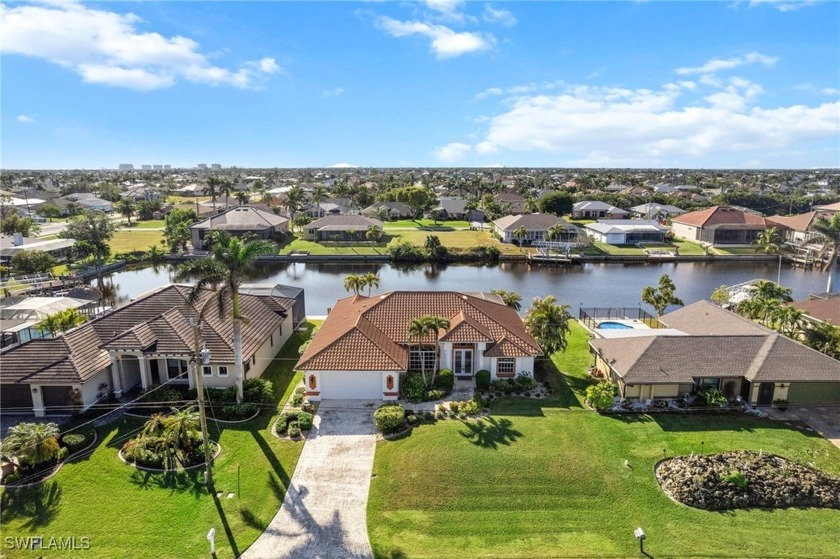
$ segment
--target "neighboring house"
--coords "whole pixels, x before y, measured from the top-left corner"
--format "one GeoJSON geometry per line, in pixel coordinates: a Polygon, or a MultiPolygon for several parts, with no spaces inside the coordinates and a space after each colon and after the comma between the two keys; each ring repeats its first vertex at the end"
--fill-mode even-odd
{"type": "Polygon", "coordinates": [[[643,219],[648,219],[663,220],[672,218],[686,213],[686,211],[678,207],[671,205],[667,205],[655,203],[647,203],[629,208],[631,215],[643,219]]]}
{"type": "Polygon", "coordinates": [[[622,219],[628,216],[629,212],[606,203],[598,201],[582,201],[574,204],[571,216],[574,219],[622,219]]]}
{"type": "Polygon", "coordinates": [[[668,229],[656,221],[652,220],[600,220],[586,225],[585,230],[592,238],[600,242],[612,245],[632,245],[642,243],[661,243],[665,241],[665,235],[668,229]]]}
{"type": "Polygon", "coordinates": [[[813,210],[826,212],[832,215],[836,213],[840,212],[840,202],[834,202],[836,203],[814,206],[813,210]]]}
{"type": "Polygon", "coordinates": [[[347,198],[331,198],[323,201],[318,204],[311,203],[303,209],[303,213],[312,218],[318,218],[330,215],[349,214],[353,214],[357,213],[352,200],[347,198]]]}
{"type": "Polygon", "coordinates": [[[208,185],[197,183],[193,183],[180,188],[173,191],[173,193],[183,196],[203,196],[207,194],[209,189],[208,185]]]}
{"type": "Polygon", "coordinates": [[[519,214],[525,212],[526,200],[523,196],[515,192],[506,191],[495,194],[492,198],[497,202],[499,202],[503,207],[508,204],[511,214],[519,214]]]}
{"type": "Polygon", "coordinates": [[[806,243],[816,239],[821,239],[821,234],[813,230],[813,225],[817,217],[822,217],[829,220],[833,214],[828,211],[812,211],[806,213],[793,216],[784,216],[774,215],[766,218],[769,227],[777,227],[784,240],[784,241],[797,244],[806,243]]]}
{"type": "Polygon", "coordinates": [[[294,368],[303,370],[309,400],[348,399],[395,400],[399,397],[401,380],[407,372],[425,370],[430,374],[437,352],[439,369],[452,369],[457,377],[472,379],[478,370],[489,370],[492,378],[512,378],[519,374],[533,375],[535,357],[542,354],[538,344],[528,333],[522,320],[515,310],[504,305],[497,297],[479,293],[395,291],[371,297],[356,295],[338,301],[294,368]],[[425,315],[440,316],[449,321],[449,329],[419,340],[409,338],[410,321],[425,315]]]}
{"type": "Polygon", "coordinates": [[[366,217],[362,215],[329,215],[312,222],[304,226],[303,238],[307,240],[313,240],[317,241],[352,240],[362,241],[366,240],[366,233],[371,227],[375,226],[382,230],[383,224],[380,220],[366,217]]]}
{"type": "Polygon", "coordinates": [[[826,322],[835,325],[840,325],[840,296],[835,295],[826,298],[820,297],[802,301],[794,301],[788,305],[803,311],[805,320],[814,323],[819,323],[826,322]]]}
{"type": "Polygon", "coordinates": [[[144,184],[134,185],[127,188],[120,194],[121,198],[136,201],[150,201],[159,199],[160,197],[159,193],[155,190],[144,184]]]}
{"type": "Polygon", "coordinates": [[[467,201],[459,197],[440,197],[438,205],[433,211],[442,219],[464,220],[472,222],[484,222],[484,213],[477,208],[467,209],[466,206],[467,201]]]}
{"type": "Polygon", "coordinates": [[[723,205],[687,213],[672,219],[672,226],[675,236],[691,241],[696,241],[712,245],[751,245],[768,225],[766,219],[755,213],[743,209],[723,205]]]}
{"type": "Polygon", "coordinates": [[[67,214],[67,207],[71,204],[75,204],[84,210],[107,212],[112,212],[113,206],[111,201],[102,199],[91,193],[75,193],[55,199],[54,203],[64,210],[67,214]]]}
{"type": "Polygon", "coordinates": [[[389,219],[397,219],[413,217],[414,213],[410,207],[400,202],[390,201],[381,201],[373,204],[362,210],[361,214],[370,218],[376,218],[380,210],[384,211],[389,219]]]}
{"type": "Polygon", "coordinates": [[[566,241],[576,239],[578,232],[578,228],[553,214],[543,214],[536,213],[532,214],[508,215],[493,221],[494,232],[500,237],[502,242],[528,245],[534,242],[547,240],[548,231],[559,223],[565,230],[564,236],[556,241],[566,241]],[[523,227],[526,234],[522,240],[516,238],[515,232],[523,227]]]}
{"type": "MultiPolygon", "coordinates": [[[[210,363],[201,367],[205,385],[211,387],[226,387],[235,385],[232,328],[229,312],[220,317],[212,292],[207,291],[194,308],[187,299],[192,286],[170,285],[144,295],[129,304],[55,338],[35,339],[3,352],[0,373],[0,413],[68,414],[73,405],[84,410],[107,396],[112,390],[117,397],[137,386],[145,389],[165,383],[193,389],[194,381],[189,365],[195,351],[189,320],[197,317],[196,309],[209,302],[201,330],[202,345],[211,351],[210,363]],[[71,390],[79,396],[74,405],[71,390]]],[[[250,319],[242,324],[242,349],[245,378],[259,377],[294,330],[291,310],[296,300],[271,295],[257,296],[242,294],[240,298],[241,313],[250,319]]]]}
{"type": "Polygon", "coordinates": [[[729,398],[739,396],[753,405],[767,406],[777,399],[787,399],[791,405],[840,404],[840,362],[707,301],[700,301],[658,318],[671,335],[655,335],[661,330],[651,329],[648,336],[597,338],[590,339],[590,347],[596,358],[596,367],[610,379],[618,384],[620,396],[631,400],[672,399],[696,389],[716,388],[729,398]],[[680,331],[686,335],[673,335],[673,330],[680,331]]]}
{"type": "Polygon", "coordinates": [[[234,208],[195,224],[190,227],[192,246],[197,250],[202,250],[204,246],[204,239],[209,232],[215,230],[224,231],[234,236],[240,236],[250,233],[254,235],[259,239],[268,240],[274,239],[276,235],[287,232],[289,220],[284,217],[248,206],[234,208]]]}
{"type": "Polygon", "coordinates": [[[58,262],[66,261],[72,250],[76,242],[74,239],[52,239],[44,240],[36,238],[31,238],[23,237],[18,234],[12,236],[0,235],[0,264],[8,266],[15,255],[21,252],[38,250],[50,254],[58,262]]]}
{"type": "Polygon", "coordinates": [[[38,326],[48,316],[70,309],[74,309],[89,317],[93,315],[99,306],[97,302],[84,299],[69,297],[10,296],[0,299],[0,350],[38,338],[50,335],[38,326]]]}
{"type": "Polygon", "coordinates": [[[634,196],[641,196],[646,197],[650,196],[650,192],[647,188],[640,186],[632,186],[619,191],[619,194],[623,195],[634,196]]]}

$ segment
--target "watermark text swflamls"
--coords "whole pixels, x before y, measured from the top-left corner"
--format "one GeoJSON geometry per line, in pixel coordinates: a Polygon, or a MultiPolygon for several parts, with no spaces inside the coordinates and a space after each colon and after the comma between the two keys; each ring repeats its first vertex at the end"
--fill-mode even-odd
{"type": "Polygon", "coordinates": [[[10,550],[46,550],[69,551],[87,550],[91,548],[91,538],[88,536],[70,536],[66,537],[44,536],[25,536],[21,537],[11,536],[4,537],[3,541],[5,549],[10,550]]]}

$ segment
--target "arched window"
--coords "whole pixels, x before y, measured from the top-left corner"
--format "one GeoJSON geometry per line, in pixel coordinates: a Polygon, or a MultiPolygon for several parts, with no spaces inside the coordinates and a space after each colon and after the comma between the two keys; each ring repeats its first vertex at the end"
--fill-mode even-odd
{"type": "Polygon", "coordinates": [[[315,375],[314,374],[309,376],[309,385],[310,389],[315,389],[317,385],[317,380],[315,375]]]}
{"type": "Polygon", "coordinates": [[[388,390],[392,390],[394,387],[394,378],[392,375],[388,375],[386,379],[386,385],[388,390]]]}

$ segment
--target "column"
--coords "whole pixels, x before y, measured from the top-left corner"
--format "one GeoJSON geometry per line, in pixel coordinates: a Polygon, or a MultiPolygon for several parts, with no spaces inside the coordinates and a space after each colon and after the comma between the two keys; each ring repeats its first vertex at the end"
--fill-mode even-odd
{"type": "Polygon", "coordinates": [[[139,355],[138,360],[140,369],[141,383],[142,388],[146,390],[150,387],[151,383],[150,375],[148,369],[147,359],[143,355],[139,355]]]}
{"type": "Polygon", "coordinates": [[[123,391],[123,385],[121,371],[121,359],[113,355],[111,357],[112,362],[111,367],[112,385],[114,388],[114,396],[117,398],[121,398],[123,391]]]}
{"type": "Polygon", "coordinates": [[[29,385],[31,386],[34,416],[39,417],[44,417],[46,413],[42,392],[42,387],[39,385],[29,385]]]}

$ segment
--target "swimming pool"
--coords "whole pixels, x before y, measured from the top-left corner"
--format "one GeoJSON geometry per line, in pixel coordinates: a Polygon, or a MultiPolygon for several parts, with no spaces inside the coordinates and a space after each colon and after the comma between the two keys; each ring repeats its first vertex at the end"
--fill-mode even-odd
{"type": "Polygon", "coordinates": [[[606,321],[599,323],[598,328],[601,329],[633,329],[633,326],[617,322],[606,321]]]}

